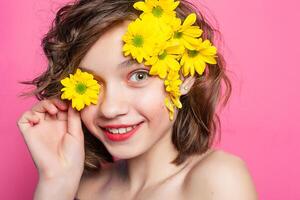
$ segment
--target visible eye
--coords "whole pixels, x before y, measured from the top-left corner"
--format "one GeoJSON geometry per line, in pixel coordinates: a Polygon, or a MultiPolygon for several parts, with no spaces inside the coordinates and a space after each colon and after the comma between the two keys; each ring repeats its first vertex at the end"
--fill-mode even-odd
{"type": "Polygon", "coordinates": [[[149,77],[149,75],[148,71],[138,71],[134,72],[130,77],[130,80],[133,81],[137,81],[137,82],[145,80],[149,77]]]}

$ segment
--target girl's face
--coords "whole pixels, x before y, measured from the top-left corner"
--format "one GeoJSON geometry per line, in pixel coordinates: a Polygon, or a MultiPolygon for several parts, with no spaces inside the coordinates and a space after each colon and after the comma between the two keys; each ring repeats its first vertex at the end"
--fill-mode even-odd
{"type": "Polygon", "coordinates": [[[142,154],[151,148],[155,148],[155,146],[167,143],[171,143],[171,134],[172,126],[175,120],[170,121],[168,111],[164,103],[164,99],[166,94],[163,80],[155,76],[148,76],[149,67],[137,63],[132,61],[130,56],[124,57],[122,51],[123,43],[121,39],[127,28],[129,21],[126,21],[121,24],[114,26],[103,35],[100,38],[87,53],[80,64],[80,68],[84,71],[91,72],[101,85],[101,91],[99,97],[98,105],[91,105],[85,108],[81,112],[81,116],[82,120],[91,133],[103,142],[109,152],[115,157],[124,159],[134,157],[142,154]],[[130,131],[122,136],[119,132],[130,131]],[[118,132],[114,135],[110,132],[118,132]],[[105,129],[110,127],[110,130],[105,129]]]}

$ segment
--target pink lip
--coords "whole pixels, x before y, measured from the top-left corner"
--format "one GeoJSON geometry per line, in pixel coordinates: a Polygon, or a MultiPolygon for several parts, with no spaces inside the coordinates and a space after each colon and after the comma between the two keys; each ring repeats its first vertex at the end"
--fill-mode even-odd
{"type": "Polygon", "coordinates": [[[138,123],[136,124],[129,125],[127,124],[114,124],[105,126],[101,126],[101,128],[124,128],[131,127],[135,125],[140,124],[138,123]]]}
{"type": "MultiPolygon", "coordinates": [[[[143,123],[139,123],[135,128],[128,132],[124,134],[113,134],[108,131],[107,130],[103,128],[102,129],[105,134],[109,140],[117,142],[119,141],[123,141],[128,139],[136,133],[143,123]]],[[[123,126],[117,125],[119,126],[113,126],[115,127],[109,126],[105,126],[105,128],[107,127],[112,128],[120,127],[125,128],[123,127],[128,127],[128,124],[127,126],[121,125],[123,126]]]]}

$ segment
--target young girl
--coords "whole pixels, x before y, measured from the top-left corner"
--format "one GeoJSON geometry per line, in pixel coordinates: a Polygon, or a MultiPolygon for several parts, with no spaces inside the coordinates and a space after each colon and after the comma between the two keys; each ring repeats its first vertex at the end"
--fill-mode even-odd
{"type": "Polygon", "coordinates": [[[149,0],[137,2],[130,0],[78,0],[72,4],[66,5],[58,11],[54,25],[44,38],[42,43],[44,51],[49,61],[48,68],[42,75],[27,83],[37,87],[33,93],[40,101],[20,117],[18,124],[39,173],[39,181],[34,195],[34,199],[111,199],[215,199],[230,200],[257,199],[255,189],[244,162],[236,156],[211,148],[219,121],[215,111],[222,97],[221,89],[225,91],[225,103],[232,87],[225,73],[225,62],[215,46],[215,30],[209,25],[196,7],[187,1],[161,0],[149,0]]]}

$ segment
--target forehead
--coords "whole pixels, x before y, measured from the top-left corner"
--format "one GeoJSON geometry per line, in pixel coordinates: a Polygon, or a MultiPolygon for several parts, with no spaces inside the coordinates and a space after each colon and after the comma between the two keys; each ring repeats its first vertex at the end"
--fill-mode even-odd
{"type": "Polygon", "coordinates": [[[122,37],[125,33],[127,31],[127,27],[130,21],[124,21],[124,22],[114,25],[103,34],[88,51],[80,63],[79,67],[87,70],[96,72],[102,74],[103,71],[109,69],[117,69],[122,67],[129,66],[137,63],[129,56],[124,57],[122,50],[123,44],[122,37]]]}

